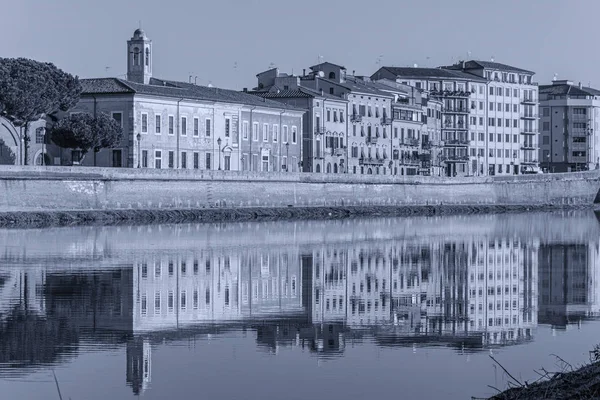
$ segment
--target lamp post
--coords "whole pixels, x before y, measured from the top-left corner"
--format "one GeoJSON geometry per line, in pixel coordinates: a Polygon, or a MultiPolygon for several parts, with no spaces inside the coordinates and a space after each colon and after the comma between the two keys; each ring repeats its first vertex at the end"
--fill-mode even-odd
{"type": "Polygon", "coordinates": [[[42,136],[42,166],[45,166],[45,156],[46,158],[45,151],[46,131],[46,129],[44,128],[42,128],[41,134],[42,136]]]}
{"type": "Polygon", "coordinates": [[[221,142],[222,142],[221,138],[219,138],[217,139],[218,149],[218,153],[219,163],[218,170],[221,170],[221,142]]]}
{"type": "Polygon", "coordinates": [[[141,135],[139,132],[136,136],[136,137],[138,144],[138,163],[137,168],[141,168],[141,135]]]}
{"type": "Polygon", "coordinates": [[[289,157],[289,142],[286,142],[286,172],[289,172],[289,166],[290,162],[289,157]]]}
{"type": "Polygon", "coordinates": [[[550,173],[550,153],[548,153],[546,154],[547,166],[547,173],[550,173]]]}

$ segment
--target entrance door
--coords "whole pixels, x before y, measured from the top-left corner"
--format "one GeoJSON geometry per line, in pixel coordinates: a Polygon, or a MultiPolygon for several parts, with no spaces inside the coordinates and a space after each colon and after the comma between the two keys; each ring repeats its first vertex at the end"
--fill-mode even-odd
{"type": "Polygon", "coordinates": [[[112,166],[114,167],[118,167],[118,168],[122,167],[122,151],[120,150],[113,150],[112,155],[112,166]]]}

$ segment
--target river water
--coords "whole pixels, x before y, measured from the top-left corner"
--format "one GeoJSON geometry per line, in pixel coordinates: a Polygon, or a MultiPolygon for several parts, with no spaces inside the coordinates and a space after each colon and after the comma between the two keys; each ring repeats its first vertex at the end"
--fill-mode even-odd
{"type": "Polygon", "coordinates": [[[139,396],[149,399],[302,399],[431,398],[460,399],[488,396],[508,387],[509,378],[490,356],[521,381],[537,380],[536,370],[560,371],[565,367],[553,354],[576,366],[589,360],[589,352],[600,340],[600,223],[593,211],[519,214],[320,221],[55,228],[0,230],[0,398],[5,399],[129,399],[139,396]]]}

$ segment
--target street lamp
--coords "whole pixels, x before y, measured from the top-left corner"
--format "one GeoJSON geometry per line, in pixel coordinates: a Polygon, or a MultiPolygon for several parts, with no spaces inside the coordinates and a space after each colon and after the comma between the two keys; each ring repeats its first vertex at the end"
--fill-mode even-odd
{"type": "Polygon", "coordinates": [[[45,151],[46,133],[46,129],[42,127],[40,132],[42,136],[42,166],[45,166],[45,160],[46,156],[45,151]]]}
{"type": "Polygon", "coordinates": [[[550,153],[546,153],[547,167],[547,173],[550,173],[550,153]]]}
{"type": "Polygon", "coordinates": [[[136,136],[136,137],[138,144],[138,163],[137,168],[141,168],[141,135],[139,132],[136,136]]]}
{"type": "Polygon", "coordinates": [[[219,165],[218,170],[221,170],[221,142],[222,142],[221,138],[218,138],[217,141],[218,145],[218,149],[219,153],[218,152],[219,161],[219,165]]]}
{"type": "Polygon", "coordinates": [[[290,165],[289,156],[289,142],[286,142],[286,172],[289,172],[289,163],[290,165]]]}

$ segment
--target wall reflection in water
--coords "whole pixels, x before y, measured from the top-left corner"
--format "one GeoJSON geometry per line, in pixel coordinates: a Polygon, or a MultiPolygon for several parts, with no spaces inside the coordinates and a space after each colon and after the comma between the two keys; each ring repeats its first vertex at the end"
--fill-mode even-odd
{"type": "Polygon", "coordinates": [[[399,219],[133,227],[81,228],[0,232],[0,242],[5,244],[0,266],[0,363],[3,374],[16,374],[67,360],[80,352],[125,347],[126,380],[136,394],[147,388],[152,378],[152,348],[164,342],[218,335],[227,332],[252,332],[259,347],[275,354],[283,347],[301,347],[321,357],[342,356],[347,345],[370,341],[382,346],[450,346],[462,352],[533,341],[537,324],[549,324],[559,330],[600,314],[599,255],[600,234],[597,220],[592,214],[580,213],[399,219]]]}

